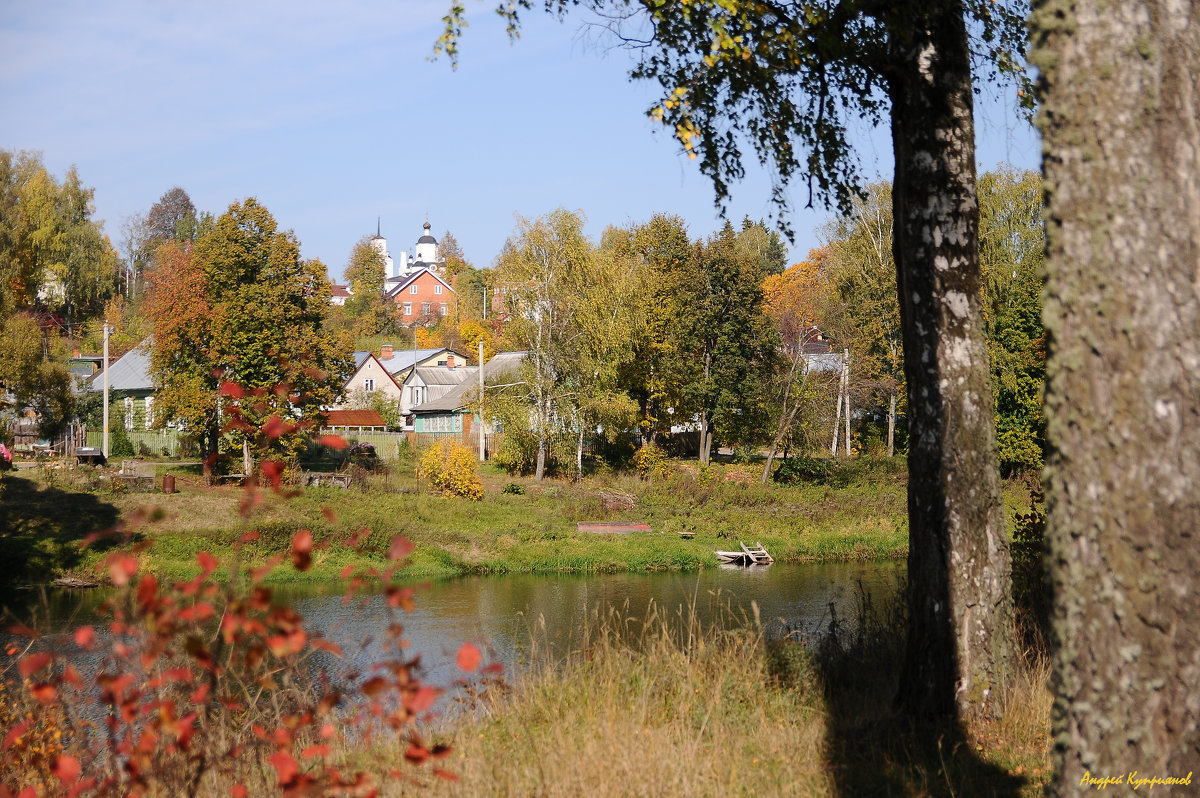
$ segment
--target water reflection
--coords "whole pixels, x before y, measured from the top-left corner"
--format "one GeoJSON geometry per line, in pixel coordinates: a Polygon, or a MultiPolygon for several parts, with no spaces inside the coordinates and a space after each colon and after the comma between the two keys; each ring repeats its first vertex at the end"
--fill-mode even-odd
{"type": "MultiPolygon", "coordinates": [[[[709,569],[701,572],[594,575],[519,575],[468,577],[436,582],[417,590],[415,611],[399,614],[412,652],[421,654],[429,679],[444,684],[455,679],[454,654],[464,641],[486,647],[507,669],[520,668],[535,640],[537,648],[559,658],[578,645],[583,627],[614,609],[636,626],[653,603],[664,616],[678,619],[694,607],[700,624],[727,627],[753,622],[755,605],[766,633],[777,635],[796,629],[813,633],[830,622],[831,606],[841,622],[854,618],[861,591],[870,594],[877,607],[895,594],[904,574],[904,563],[775,564],[767,567],[709,569]]],[[[382,596],[371,596],[344,603],[341,584],[277,586],[276,599],[293,606],[313,628],[339,644],[360,674],[383,655],[380,639],[391,618],[382,596]]],[[[40,628],[61,631],[95,621],[105,591],[69,592],[48,592],[40,628]]]]}
{"type": "MultiPolygon", "coordinates": [[[[507,668],[520,667],[532,645],[561,657],[579,642],[584,627],[613,608],[637,624],[653,601],[660,613],[676,619],[694,607],[701,624],[726,627],[753,622],[753,603],[768,634],[780,634],[793,629],[814,632],[829,622],[832,605],[841,621],[854,618],[861,590],[870,594],[877,605],[894,596],[905,572],[901,563],[844,563],[797,566],[778,564],[760,568],[709,569],[698,573],[583,575],[527,575],[468,577],[434,583],[418,591],[415,611],[401,617],[412,651],[420,652],[433,680],[454,679],[453,655],[464,641],[488,647],[507,668]]],[[[278,593],[314,625],[360,661],[360,667],[379,653],[376,642],[362,649],[361,642],[378,636],[390,619],[381,596],[346,604],[328,588],[321,590],[289,588],[278,593]]]]}

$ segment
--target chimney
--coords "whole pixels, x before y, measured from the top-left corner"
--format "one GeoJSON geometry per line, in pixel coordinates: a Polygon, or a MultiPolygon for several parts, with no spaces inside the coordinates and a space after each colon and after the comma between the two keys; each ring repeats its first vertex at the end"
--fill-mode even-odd
{"type": "Polygon", "coordinates": [[[79,358],[81,354],[81,350],[77,348],[73,350],[73,357],[75,358],[79,358]]]}
{"type": "Polygon", "coordinates": [[[450,368],[456,368],[456,363],[454,358],[451,354],[447,359],[447,366],[450,368]]]}
{"type": "Polygon", "coordinates": [[[381,359],[391,359],[393,356],[393,344],[383,344],[381,347],[381,359]]]}

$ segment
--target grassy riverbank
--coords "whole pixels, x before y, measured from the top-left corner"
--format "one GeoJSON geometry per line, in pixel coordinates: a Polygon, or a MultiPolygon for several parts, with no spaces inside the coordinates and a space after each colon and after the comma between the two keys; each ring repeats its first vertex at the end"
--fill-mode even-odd
{"type": "Polygon", "coordinates": [[[789,641],[769,641],[753,631],[734,635],[691,623],[633,622],[613,614],[588,631],[588,643],[566,662],[548,662],[521,675],[506,689],[489,692],[474,705],[475,715],[459,715],[438,737],[455,748],[445,767],[459,775],[459,784],[439,785],[434,794],[457,795],[625,796],[684,795],[1040,795],[1049,775],[1049,695],[1045,661],[1026,662],[1002,698],[1003,716],[968,728],[916,728],[891,714],[903,645],[901,628],[877,618],[859,636],[830,638],[814,649],[789,641]]]}
{"type": "MultiPolygon", "coordinates": [[[[346,566],[382,565],[390,539],[401,532],[417,545],[402,574],[415,579],[476,573],[692,570],[716,565],[714,550],[737,548],[739,541],[763,543],[780,562],[900,559],[908,552],[904,460],[876,461],[861,459],[839,467],[821,483],[794,486],[760,485],[755,466],[716,465],[700,470],[692,463],[676,463],[669,478],[650,483],[622,473],[597,476],[578,482],[514,478],[488,466],[482,470],[487,495],[480,503],[423,492],[410,469],[370,476],[360,488],[307,488],[286,499],[270,493],[245,521],[238,513],[246,491],[233,486],[206,487],[195,468],[159,466],[177,476],[178,494],[108,492],[86,468],[69,471],[23,471],[6,475],[0,557],[25,564],[8,579],[31,584],[65,574],[94,575],[107,547],[126,544],[117,539],[81,550],[77,543],[90,532],[115,526],[154,544],[140,552],[144,568],[170,579],[192,576],[197,552],[206,551],[228,561],[241,534],[252,529],[261,535],[239,553],[254,563],[285,552],[296,529],[310,528],[317,542],[312,569],[304,574],[281,568],[275,579],[335,580],[346,566]],[[653,532],[624,535],[592,535],[575,530],[580,521],[634,521],[650,523],[653,532]]],[[[1010,513],[1022,506],[1015,490],[1010,513]]]]}

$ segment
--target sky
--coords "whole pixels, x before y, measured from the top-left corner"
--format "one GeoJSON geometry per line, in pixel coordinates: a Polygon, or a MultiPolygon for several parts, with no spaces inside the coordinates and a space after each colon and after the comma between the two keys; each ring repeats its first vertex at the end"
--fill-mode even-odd
{"type": "MultiPolygon", "coordinates": [[[[269,208],[282,228],[295,230],[304,256],[319,258],[339,278],[354,244],[380,227],[392,253],[411,251],[427,218],[437,238],[450,229],[474,266],[490,266],[515,228],[517,214],[531,219],[560,207],[583,212],[594,239],[608,226],[646,221],[657,211],[684,217],[694,238],[721,228],[710,183],[668,133],[645,115],[657,97],[654,84],[627,79],[633,57],[587,27],[580,13],[561,23],[541,13],[527,14],[522,39],[510,45],[490,0],[465,0],[471,25],[463,35],[459,69],[429,57],[451,0],[347,0],[337,3],[231,0],[0,0],[0,149],[41,151],[47,168],[59,178],[73,163],[85,185],[95,188],[96,215],[119,250],[121,221],[147,210],[168,188],[182,186],[198,208],[220,214],[233,202],[253,196],[269,208]]],[[[1037,169],[1041,145],[1006,97],[988,95],[976,106],[980,171],[1004,162],[1037,169]]],[[[727,211],[731,221],[771,216],[769,174],[754,167],[734,187],[727,211]]],[[[818,245],[827,210],[804,210],[807,194],[802,180],[792,188],[793,262],[818,245]]],[[[863,173],[890,177],[891,153],[886,131],[854,131],[863,173]]]]}

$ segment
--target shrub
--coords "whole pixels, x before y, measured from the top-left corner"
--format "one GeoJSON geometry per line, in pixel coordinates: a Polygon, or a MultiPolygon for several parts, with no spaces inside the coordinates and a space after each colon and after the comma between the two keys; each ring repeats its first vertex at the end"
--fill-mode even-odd
{"type": "Polygon", "coordinates": [[[652,481],[656,478],[666,478],[669,474],[668,460],[666,454],[654,444],[646,443],[635,452],[630,461],[633,466],[642,478],[652,481]]]}
{"type": "Polygon", "coordinates": [[[536,461],[537,441],[535,437],[528,432],[516,430],[504,432],[497,451],[493,458],[495,464],[512,474],[528,474],[533,472],[536,461]]]}
{"type": "Polygon", "coordinates": [[[772,478],[775,482],[785,485],[793,485],[803,483],[810,483],[823,484],[829,479],[832,469],[829,461],[810,457],[793,457],[783,461],[775,471],[772,478]]]}
{"type": "Polygon", "coordinates": [[[503,488],[502,493],[506,495],[524,495],[526,492],[524,487],[517,483],[510,482],[503,488]]]}
{"type": "MultiPolygon", "coordinates": [[[[402,775],[399,762],[433,765],[433,774],[454,778],[435,764],[449,749],[427,744],[418,730],[441,692],[420,679],[416,659],[405,648],[399,612],[411,608],[413,590],[393,583],[393,575],[414,544],[397,534],[387,548],[388,568],[348,571],[347,601],[359,590],[379,590],[387,602],[382,661],[367,674],[354,674],[354,657],[343,659],[340,647],[314,633],[297,611],[276,601],[264,580],[281,556],[260,567],[239,564],[240,552],[226,567],[207,552],[196,555],[197,574],[190,580],[167,585],[140,567],[137,547],[115,551],[103,561],[116,590],[102,613],[103,625],[75,628],[67,646],[60,635],[43,636],[21,625],[12,628],[0,669],[0,736],[4,741],[4,768],[0,770],[0,794],[77,795],[371,795],[402,775]],[[382,747],[396,754],[371,758],[361,754],[382,747]]],[[[308,570],[320,546],[309,529],[292,534],[289,557],[296,570],[308,570]]],[[[478,670],[482,654],[473,645],[463,644],[456,663],[466,674],[478,670]]],[[[250,489],[261,501],[259,480],[279,485],[279,469],[265,467],[250,489]]],[[[237,548],[255,546],[261,532],[243,534],[237,548]]]]}
{"type": "Polygon", "coordinates": [[[134,457],[135,451],[132,442],[123,426],[118,425],[110,429],[110,449],[109,456],[112,458],[123,457],[134,457]]]}
{"type": "Polygon", "coordinates": [[[429,482],[432,487],[446,495],[458,496],[480,501],[484,495],[484,489],[478,474],[476,457],[469,448],[452,441],[442,441],[428,448],[420,460],[420,472],[429,482]]]}

